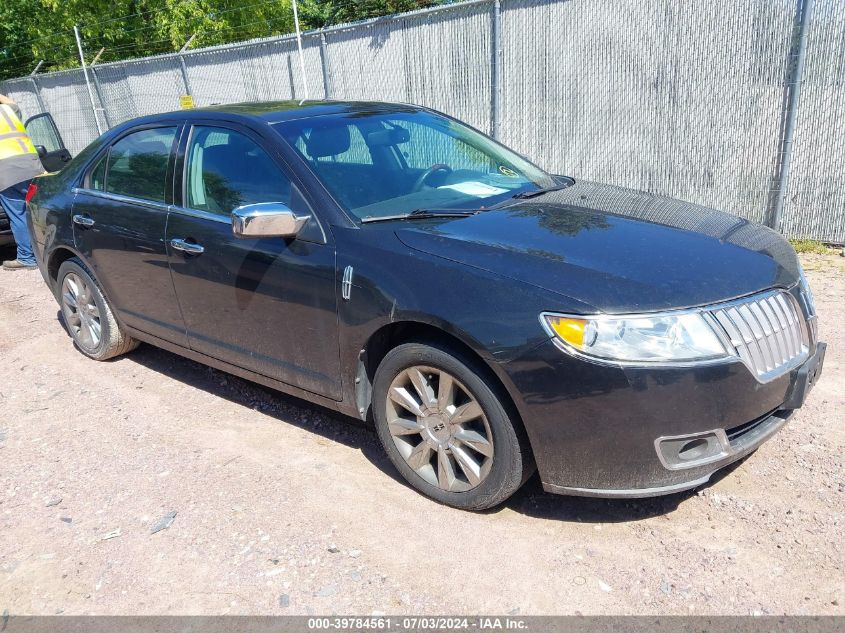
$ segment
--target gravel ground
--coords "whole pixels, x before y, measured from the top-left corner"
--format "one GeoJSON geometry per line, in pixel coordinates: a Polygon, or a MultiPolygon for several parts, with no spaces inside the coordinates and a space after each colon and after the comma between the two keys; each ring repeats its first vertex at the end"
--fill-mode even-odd
{"type": "Polygon", "coordinates": [[[612,501],[558,497],[543,492],[536,477],[501,509],[475,515],[436,505],[406,488],[382,454],[373,432],[337,415],[148,346],[113,362],[95,363],[75,351],[57,319],[57,306],[37,272],[0,273],[0,611],[15,614],[368,614],[372,613],[505,614],[845,614],[844,333],[842,312],[845,307],[845,258],[817,256],[806,261],[829,348],[823,378],[800,413],[770,442],[703,490],[654,500],[612,501]]]}

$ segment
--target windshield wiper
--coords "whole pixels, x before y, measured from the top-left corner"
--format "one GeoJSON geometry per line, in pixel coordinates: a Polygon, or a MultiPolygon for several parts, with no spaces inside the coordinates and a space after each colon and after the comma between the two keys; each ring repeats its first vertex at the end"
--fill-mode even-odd
{"type": "Polygon", "coordinates": [[[541,189],[536,189],[533,191],[521,191],[512,195],[511,198],[516,198],[523,201],[526,198],[535,198],[554,191],[559,191],[568,187],[569,183],[563,185],[556,185],[553,187],[544,187],[541,189]]]}
{"type": "Polygon", "coordinates": [[[476,214],[479,210],[461,210],[439,209],[426,209],[420,208],[405,214],[401,214],[388,216],[371,216],[360,219],[362,223],[368,223],[398,220],[424,219],[440,217],[466,217],[476,214]]]}
{"type": "Polygon", "coordinates": [[[560,190],[571,186],[571,181],[566,183],[544,188],[516,193],[511,197],[514,199],[526,199],[536,197],[551,192],[560,190]]]}

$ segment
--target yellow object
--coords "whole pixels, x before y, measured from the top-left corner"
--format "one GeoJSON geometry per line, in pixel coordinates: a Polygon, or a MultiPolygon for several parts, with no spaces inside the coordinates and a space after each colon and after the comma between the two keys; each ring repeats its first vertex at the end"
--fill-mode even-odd
{"type": "Polygon", "coordinates": [[[585,320],[567,317],[551,316],[546,317],[548,323],[551,328],[560,339],[579,349],[583,347],[585,330],[588,322],[585,320]]]}
{"type": "Polygon", "coordinates": [[[195,107],[194,101],[192,95],[182,95],[179,99],[181,109],[191,109],[195,107]]]}
{"type": "Polygon", "coordinates": [[[26,132],[25,127],[10,106],[4,104],[0,106],[0,160],[1,160],[21,155],[32,154],[38,155],[36,149],[26,132]]]}

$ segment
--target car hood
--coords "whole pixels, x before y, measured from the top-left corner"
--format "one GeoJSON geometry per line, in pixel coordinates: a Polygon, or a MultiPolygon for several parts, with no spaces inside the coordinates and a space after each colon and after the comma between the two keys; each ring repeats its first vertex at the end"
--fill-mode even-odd
{"type": "Polygon", "coordinates": [[[606,313],[650,311],[699,306],[739,297],[774,287],[791,287],[799,278],[799,263],[792,247],[778,232],[726,213],[664,197],[596,183],[578,182],[567,188],[502,208],[490,210],[465,218],[446,218],[408,223],[395,234],[408,247],[558,293],[606,313]]]}

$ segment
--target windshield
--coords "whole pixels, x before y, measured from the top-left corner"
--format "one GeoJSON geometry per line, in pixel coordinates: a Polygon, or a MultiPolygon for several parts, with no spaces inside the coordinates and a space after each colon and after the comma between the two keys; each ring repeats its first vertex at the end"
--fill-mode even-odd
{"type": "Polygon", "coordinates": [[[369,111],[321,116],[279,123],[274,126],[310,166],[337,201],[360,220],[404,215],[419,209],[474,209],[490,207],[519,193],[557,185],[553,178],[512,151],[464,125],[434,113],[409,109],[404,111],[369,111]]]}

